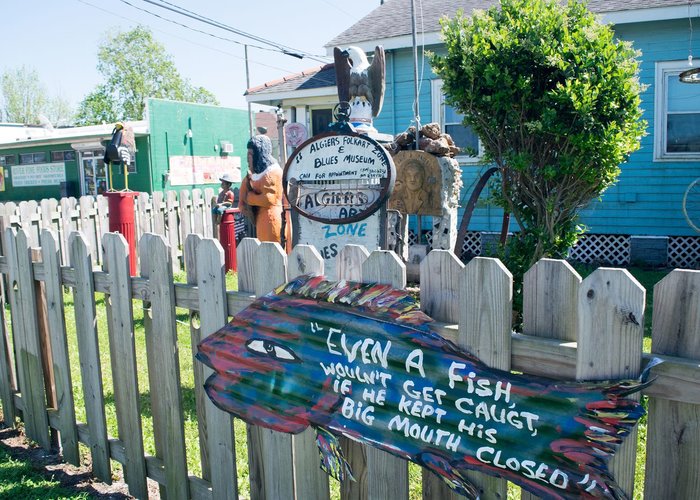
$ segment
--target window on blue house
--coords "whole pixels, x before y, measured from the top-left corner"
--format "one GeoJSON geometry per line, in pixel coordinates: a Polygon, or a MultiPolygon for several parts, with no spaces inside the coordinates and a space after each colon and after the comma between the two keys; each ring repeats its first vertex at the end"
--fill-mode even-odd
{"type": "Polygon", "coordinates": [[[655,115],[655,160],[692,160],[697,161],[700,157],[700,85],[681,83],[678,78],[679,74],[689,68],[687,61],[668,61],[656,63],[655,115]]]}
{"type": "Polygon", "coordinates": [[[478,137],[471,128],[462,124],[463,116],[459,112],[449,105],[445,103],[444,95],[442,92],[442,80],[432,80],[432,111],[433,121],[440,123],[442,130],[451,136],[457,146],[461,148],[462,152],[458,157],[459,162],[479,161],[483,154],[482,147],[478,137]]]}

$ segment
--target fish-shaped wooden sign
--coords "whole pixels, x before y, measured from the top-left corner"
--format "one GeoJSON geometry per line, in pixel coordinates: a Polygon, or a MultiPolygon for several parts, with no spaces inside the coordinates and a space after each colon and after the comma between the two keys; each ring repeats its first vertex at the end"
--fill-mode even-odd
{"type": "Polygon", "coordinates": [[[322,468],[340,480],[352,477],[337,440],[342,435],[422,465],[441,477],[456,491],[473,499],[478,493],[465,474],[470,469],[501,476],[544,498],[625,498],[608,469],[609,460],[644,412],[640,403],[623,397],[647,385],[643,379],[608,383],[562,382],[493,369],[430,329],[431,320],[406,292],[384,285],[326,280],[322,277],[301,276],[256,300],[226,326],[200,343],[197,358],[215,370],[204,385],[210,398],[220,408],[252,424],[287,433],[298,433],[310,426],[316,429],[322,468]]]}

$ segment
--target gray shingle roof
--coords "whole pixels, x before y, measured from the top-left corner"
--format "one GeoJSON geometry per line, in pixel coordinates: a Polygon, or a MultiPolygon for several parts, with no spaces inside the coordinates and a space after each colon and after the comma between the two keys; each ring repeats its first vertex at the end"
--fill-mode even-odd
{"type": "MultiPolygon", "coordinates": [[[[352,26],[327,43],[325,47],[341,46],[366,41],[374,41],[411,34],[410,0],[386,0],[385,2],[352,26]]],[[[461,8],[467,15],[476,9],[485,9],[497,3],[499,0],[422,0],[415,3],[417,10],[422,4],[422,11],[417,11],[417,29],[425,34],[440,31],[439,19],[444,15],[452,16],[461,8]]],[[[335,85],[335,73],[333,63],[299,73],[249,89],[245,95],[265,96],[265,94],[326,87],[335,85]]],[[[688,0],[589,0],[588,5],[592,12],[603,13],[688,5],[688,0]]]]}
{"type": "Polygon", "coordinates": [[[303,71],[277,80],[271,81],[259,86],[248,89],[244,95],[263,95],[267,93],[275,93],[336,86],[334,64],[327,64],[323,66],[303,71]]]}
{"type": "MultiPolygon", "coordinates": [[[[342,46],[359,42],[379,40],[411,34],[410,0],[388,0],[359,21],[338,35],[327,43],[325,47],[342,46]]],[[[475,9],[485,9],[497,3],[497,0],[423,0],[415,3],[416,8],[417,30],[424,33],[438,32],[440,28],[438,20],[444,15],[452,16],[461,8],[467,15],[475,9]],[[422,10],[418,10],[422,4],[422,10]]],[[[688,5],[688,0],[589,0],[588,5],[593,12],[603,13],[688,5]]]]}

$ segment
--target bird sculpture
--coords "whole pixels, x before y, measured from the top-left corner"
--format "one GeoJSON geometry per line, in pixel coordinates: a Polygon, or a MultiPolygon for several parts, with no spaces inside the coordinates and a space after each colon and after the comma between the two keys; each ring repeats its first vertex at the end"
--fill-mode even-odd
{"type": "Polygon", "coordinates": [[[373,125],[373,119],[380,113],[383,102],[385,87],[385,60],[384,49],[380,46],[375,47],[371,65],[364,51],[358,47],[351,46],[342,51],[338,46],[334,50],[335,66],[339,100],[341,104],[348,103],[349,107],[349,122],[360,132],[377,132],[373,125]]]}

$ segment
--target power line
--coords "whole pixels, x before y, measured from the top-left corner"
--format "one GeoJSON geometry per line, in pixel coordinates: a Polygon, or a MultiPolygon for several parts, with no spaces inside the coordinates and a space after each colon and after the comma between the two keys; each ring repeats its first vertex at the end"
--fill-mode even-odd
{"type": "MultiPolygon", "coordinates": [[[[166,31],[153,28],[153,30],[192,44],[201,47],[221,53],[243,61],[243,57],[219,48],[197,42],[187,38],[182,37],[166,31]]],[[[93,4],[85,0],[77,0],[78,2],[119,18],[142,25],[142,22],[116,13],[93,4]]],[[[162,17],[156,14],[141,8],[134,6],[134,8],[142,11],[164,20],[210,36],[243,45],[243,43],[238,41],[225,39],[212,34],[193,29],[189,27],[162,17]]],[[[251,59],[249,61],[259,66],[277,70],[287,73],[294,73],[294,71],[284,68],[267,64],[251,59]]],[[[262,48],[265,50],[271,50],[273,49],[262,48]]]]}
{"type": "Polygon", "coordinates": [[[243,31],[219,22],[183,8],[167,1],[163,0],[159,2],[152,0],[141,0],[147,3],[176,13],[181,15],[238,35],[273,47],[285,54],[301,59],[305,57],[323,63],[327,63],[329,58],[323,58],[304,51],[298,50],[293,48],[243,31]]]}

